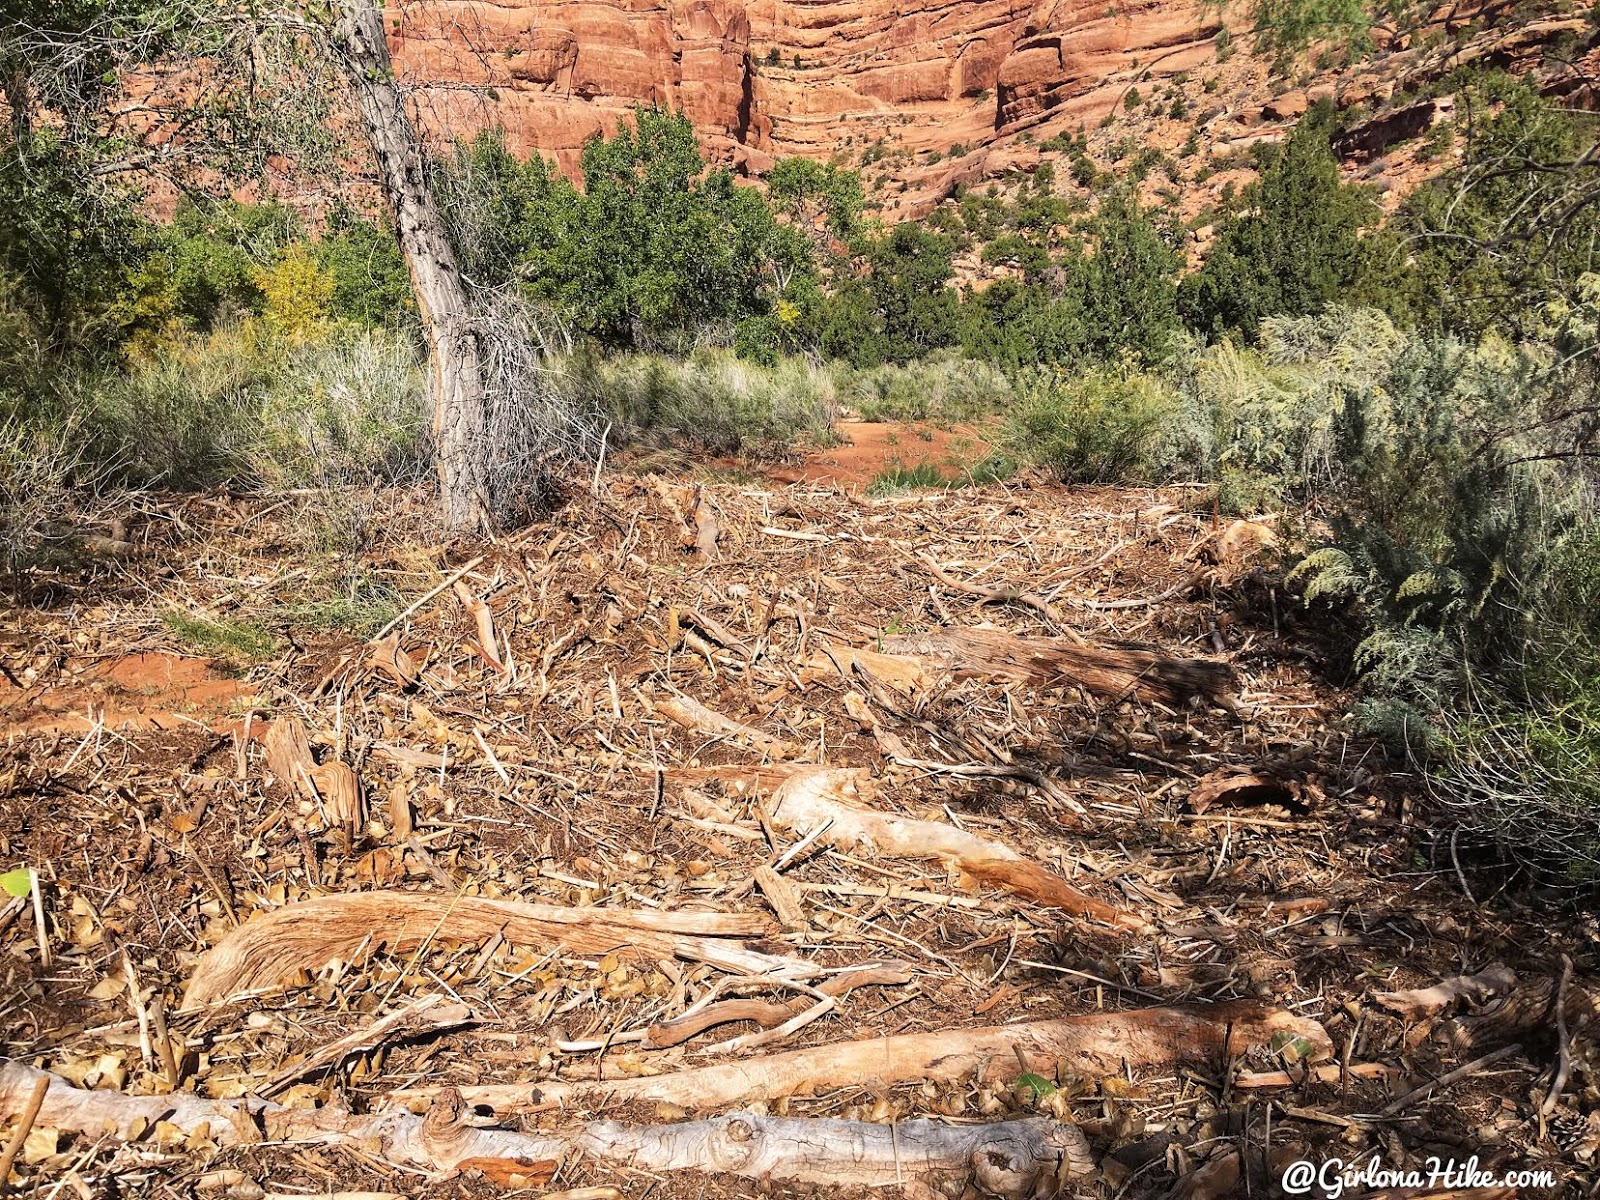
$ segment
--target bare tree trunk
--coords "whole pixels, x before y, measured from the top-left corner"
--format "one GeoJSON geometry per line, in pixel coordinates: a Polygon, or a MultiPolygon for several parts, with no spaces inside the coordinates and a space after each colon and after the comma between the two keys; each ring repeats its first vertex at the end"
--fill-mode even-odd
{"type": "Polygon", "coordinates": [[[428,182],[421,146],[396,82],[385,37],[382,12],[372,0],[336,0],[335,45],[342,56],[349,84],[358,98],[363,123],[376,158],[419,309],[428,346],[436,458],[446,529],[456,532],[472,531],[480,522],[482,440],[485,435],[485,379],[481,353],[454,253],[428,182]]]}

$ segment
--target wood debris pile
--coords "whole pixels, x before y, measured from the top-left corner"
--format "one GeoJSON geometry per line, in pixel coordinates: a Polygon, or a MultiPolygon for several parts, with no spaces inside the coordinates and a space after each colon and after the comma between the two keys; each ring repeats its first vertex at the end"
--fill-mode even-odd
{"type": "MultiPolygon", "coordinates": [[[[1542,1164],[1575,1182],[1600,1163],[1592,930],[1579,921],[1469,904],[1457,882],[1471,864],[1429,829],[1416,780],[1336,722],[1346,702],[1322,669],[1338,650],[1257,561],[1228,553],[1230,527],[1159,492],[980,490],[894,500],[710,482],[687,489],[624,479],[530,531],[460,556],[381,547],[364,569],[420,572],[375,635],[288,639],[233,712],[182,712],[135,727],[46,703],[101,657],[171,649],[149,591],[98,580],[93,599],[16,619],[13,647],[0,866],[32,866],[31,894],[0,904],[0,1127],[17,1144],[0,1182],[63,1181],[72,1194],[472,1196],[588,1187],[605,1196],[763,1187],[897,1187],[914,1196],[1265,1196],[1298,1157],[1542,1164]]],[[[233,513],[215,529],[191,512],[188,531],[156,551],[166,593],[213,615],[254,612],[294,579],[293,554],[233,513]]]]}

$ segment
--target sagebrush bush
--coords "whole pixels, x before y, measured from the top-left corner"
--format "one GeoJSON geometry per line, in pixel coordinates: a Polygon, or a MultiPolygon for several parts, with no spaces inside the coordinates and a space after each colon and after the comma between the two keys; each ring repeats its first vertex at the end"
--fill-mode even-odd
{"type": "Polygon", "coordinates": [[[164,342],[122,371],[108,371],[80,380],[79,410],[90,413],[98,457],[113,464],[131,484],[181,489],[210,486],[242,475],[247,453],[259,438],[261,399],[277,366],[236,328],[207,335],[183,335],[164,342]]]}
{"type": "MultiPolygon", "coordinates": [[[[1364,728],[1428,762],[1437,793],[1512,858],[1534,868],[1593,879],[1600,854],[1600,794],[1593,782],[1600,759],[1600,640],[1600,511],[1591,462],[1600,376],[1592,350],[1558,353],[1559,342],[1512,345],[1490,338],[1472,346],[1446,336],[1398,335],[1370,323],[1357,339],[1307,336],[1302,362],[1315,384],[1299,419],[1316,425],[1317,455],[1302,457],[1295,484],[1329,519],[1333,537],[1296,567],[1308,601],[1343,600],[1364,630],[1354,660],[1362,675],[1362,698],[1355,715],[1364,728]]],[[[1347,315],[1281,327],[1301,335],[1326,334],[1347,315]]]]}
{"type": "Polygon", "coordinates": [[[1221,506],[1228,511],[1253,512],[1278,506],[1288,497],[1302,500],[1334,478],[1334,427],[1348,388],[1372,388],[1387,372],[1403,340],[1391,322],[1379,312],[1332,307],[1315,318],[1275,318],[1262,323],[1257,346],[1246,349],[1225,341],[1203,349],[1190,342],[1175,357],[1171,376],[1181,400],[1151,454],[1160,477],[1214,481],[1221,506]]]}
{"type": "Polygon", "coordinates": [[[412,477],[425,459],[425,379],[417,350],[396,333],[332,327],[319,339],[283,338],[262,322],[249,322],[205,335],[182,335],[163,341],[123,371],[92,376],[81,385],[80,409],[92,414],[97,453],[132,484],[182,489],[227,483],[274,489],[320,487],[412,477]]]}
{"type": "Polygon", "coordinates": [[[244,457],[253,481],[268,490],[333,487],[377,481],[410,482],[428,471],[426,375],[416,347],[390,333],[363,329],[290,346],[282,370],[268,380],[260,398],[258,435],[244,457]]]}
{"type": "Polygon", "coordinates": [[[1178,409],[1178,397],[1164,379],[1152,374],[1121,368],[1101,368],[1075,377],[1060,371],[1041,369],[1019,373],[1015,382],[1016,401],[1000,438],[1005,448],[1023,462],[1047,469],[1065,483],[1094,484],[1143,481],[1150,477],[1151,455],[1164,425],[1178,409]]]}
{"type": "Polygon", "coordinates": [[[891,364],[855,371],[841,364],[837,369],[839,390],[845,402],[865,421],[932,421],[948,423],[974,420],[1004,409],[1012,400],[1012,386],[1006,375],[993,364],[942,354],[902,366],[891,364]]]}
{"type": "Polygon", "coordinates": [[[732,453],[748,445],[827,437],[839,402],[831,371],[798,358],[785,358],[768,368],[725,352],[703,351],[684,361],[651,355],[629,354],[606,358],[574,357],[563,367],[567,386],[593,395],[618,440],[653,435],[693,445],[715,453],[732,453]]]}
{"type": "Polygon", "coordinates": [[[55,423],[0,416],[0,564],[8,570],[17,570],[39,552],[72,509],[75,488],[82,480],[86,461],[75,423],[55,423]]]}

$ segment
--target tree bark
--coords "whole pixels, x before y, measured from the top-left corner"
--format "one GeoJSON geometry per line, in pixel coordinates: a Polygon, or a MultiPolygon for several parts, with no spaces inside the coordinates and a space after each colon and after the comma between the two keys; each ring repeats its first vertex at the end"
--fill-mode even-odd
{"type": "Polygon", "coordinates": [[[334,40],[359,105],[362,120],[378,166],[416,298],[428,348],[436,461],[446,530],[470,533],[482,522],[481,460],[486,429],[484,364],[453,247],[429,186],[422,148],[394,77],[381,11],[372,0],[337,0],[334,40]]]}

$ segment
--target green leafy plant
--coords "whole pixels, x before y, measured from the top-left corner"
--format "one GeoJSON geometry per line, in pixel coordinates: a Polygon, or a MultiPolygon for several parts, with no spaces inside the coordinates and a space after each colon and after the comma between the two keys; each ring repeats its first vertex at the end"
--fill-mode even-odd
{"type": "Polygon", "coordinates": [[[170,633],[185,647],[221,658],[236,666],[247,666],[272,657],[281,647],[281,641],[258,623],[228,619],[214,619],[174,610],[162,618],[170,633]]]}
{"type": "Polygon", "coordinates": [[[895,459],[889,467],[875,475],[868,487],[869,494],[878,496],[895,494],[911,490],[945,488],[951,483],[935,463],[924,461],[908,466],[895,459]]]}
{"type": "Polygon", "coordinates": [[[1163,424],[1177,408],[1177,398],[1160,378],[1125,368],[1105,368],[1076,376],[1040,369],[1020,374],[1017,381],[1018,401],[1001,435],[1004,448],[1022,461],[1045,468],[1063,482],[1086,484],[1133,482],[1146,477],[1150,454],[1163,424]]]}
{"type": "Polygon", "coordinates": [[[1032,1072],[1027,1072],[1018,1076],[1013,1085],[1013,1091],[1020,1096],[1027,1095],[1034,1104],[1049,1098],[1058,1090],[1055,1084],[1042,1076],[1032,1072]]]}

